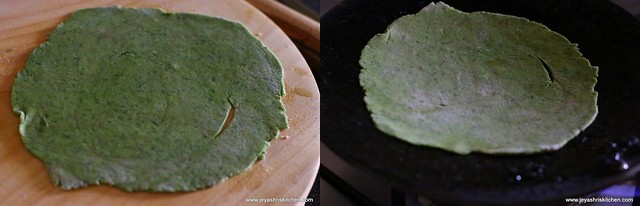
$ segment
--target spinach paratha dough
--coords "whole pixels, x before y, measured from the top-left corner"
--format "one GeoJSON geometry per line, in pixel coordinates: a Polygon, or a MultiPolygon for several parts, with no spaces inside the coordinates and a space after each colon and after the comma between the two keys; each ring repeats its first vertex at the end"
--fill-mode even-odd
{"type": "Polygon", "coordinates": [[[523,18],[484,12],[464,13],[441,3],[432,3],[416,14],[402,17],[393,22],[386,31],[373,37],[362,52],[360,63],[363,68],[360,75],[360,82],[366,92],[365,101],[377,128],[385,133],[416,145],[427,145],[462,154],[473,152],[494,153],[529,153],[559,149],[593,121],[597,113],[597,94],[594,90],[597,74],[597,67],[593,67],[566,38],[542,25],[523,18]]]}
{"type": "Polygon", "coordinates": [[[284,92],[282,67],[274,55],[242,25],[217,18],[185,13],[168,13],[154,9],[135,9],[111,7],[87,9],[75,12],[50,34],[48,40],[33,52],[24,69],[18,75],[13,87],[12,100],[14,109],[21,117],[20,132],[25,145],[32,154],[42,159],[53,182],[68,190],[92,184],[109,184],[127,191],[191,191],[211,186],[248,169],[256,160],[261,158],[270,141],[277,136],[279,130],[287,127],[284,105],[280,102],[284,92]]]}

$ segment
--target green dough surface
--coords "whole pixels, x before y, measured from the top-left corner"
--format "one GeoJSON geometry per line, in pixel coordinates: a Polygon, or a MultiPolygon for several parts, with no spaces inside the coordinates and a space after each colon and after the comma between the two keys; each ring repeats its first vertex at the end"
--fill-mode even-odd
{"type": "Polygon", "coordinates": [[[212,186],[251,167],[255,161],[262,158],[270,140],[276,137],[279,131],[287,127],[285,109],[281,101],[284,91],[282,66],[272,52],[240,24],[217,18],[187,13],[168,13],[155,9],[137,9],[109,7],[86,9],[75,12],[49,34],[48,42],[44,43],[31,54],[24,70],[19,73],[12,90],[12,103],[21,120],[20,131],[24,144],[31,153],[43,161],[53,182],[65,189],[70,189],[99,184],[109,184],[127,191],[191,191],[212,186]]]}
{"type": "Polygon", "coordinates": [[[589,125],[597,115],[597,94],[594,90],[597,76],[597,67],[591,66],[587,59],[583,58],[577,47],[559,34],[538,23],[523,18],[484,12],[464,13],[442,3],[432,4],[415,14],[402,17],[393,22],[386,31],[373,37],[362,51],[360,64],[363,68],[360,74],[360,83],[365,91],[365,101],[377,128],[385,133],[413,144],[431,146],[462,154],[473,152],[492,153],[531,153],[559,149],[589,125]]]}

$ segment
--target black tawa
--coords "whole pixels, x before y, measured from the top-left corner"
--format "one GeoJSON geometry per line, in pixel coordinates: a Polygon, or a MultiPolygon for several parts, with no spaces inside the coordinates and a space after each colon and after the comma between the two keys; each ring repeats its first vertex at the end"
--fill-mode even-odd
{"type": "MultiPolygon", "coordinates": [[[[425,196],[443,204],[484,205],[563,204],[566,197],[579,197],[632,178],[640,169],[640,23],[630,14],[607,0],[449,0],[444,2],[464,12],[484,11],[524,17],[543,24],[566,37],[573,43],[577,43],[581,52],[594,65],[600,67],[597,85],[599,114],[592,124],[558,151],[527,155],[490,155],[474,153],[466,156],[424,146],[416,146],[389,136],[376,129],[363,100],[364,94],[358,78],[361,68],[358,63],[362,49],[375,34],[382,33],[391,22],[402,16],[415,13],[432,1],[425,0],[346,0],[321,18],[321,59],[322,69],[316,75],[321,94],[321,141],[349,163],[378,175],[398,189],[406,192],[425,196]]],[[[389,84],[394,84],[394,77],[389,77],[389,84]]]]}

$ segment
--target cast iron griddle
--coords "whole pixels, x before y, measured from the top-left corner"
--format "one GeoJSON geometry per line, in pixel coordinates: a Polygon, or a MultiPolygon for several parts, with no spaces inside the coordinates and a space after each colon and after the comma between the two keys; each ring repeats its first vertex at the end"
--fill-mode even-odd
{"type": "MultiPolygon", "coordinates": [[[[321,139],[330,148],[348,162],[377,174],[387,180],[400,190],[427,196],[439,202],[459,204],[517,204],[564,203],[564,197],[578,197],[630,178],[640,169],[640,25],[634,17],[606,0],[452,0],[443,2],[463,11],[486,11],[524,17],[543,24],[578,44],[581,52],[595,65],[599,67],[599,75],[596,90],[599,94],[598,103],[600,112],[592,125],[558,151],[531,155],[486,155],[482,154],[460,155],[424,146],[415,146],[387,135],[376,129],[363,100],[364,94],[357,78],[361,68],[358,63],[361,50],[375,34],[383,32],[389,24],[400,16],[415,13],[432,1],[425,0],[406,1],[392,0],[348,0],[334,8],[321,19],[322,29],[322,69],[316,76],[321,93],[321,139]]],[[[394,78],[389,76],[389,84],[394,84],[394,78]]]]}

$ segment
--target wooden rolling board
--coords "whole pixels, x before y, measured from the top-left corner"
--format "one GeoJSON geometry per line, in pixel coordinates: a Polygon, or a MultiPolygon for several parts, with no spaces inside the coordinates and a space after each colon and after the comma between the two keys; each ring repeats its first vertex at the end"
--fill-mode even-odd
{"type": "MultiPolygon", "coordinates": [[[[0,1],[0,201],[2,205],[262,205],[258,203],[245,202],[245,198],[305,198],[311,187],[319,166],[319,93],[313,77],[308,66],[299,52],[291,41],[274,23],[258,10],[246,2],[238,0],[187,0],[183,1],[153,0],[136,1],[132,0],[36,0],[32,1],[0,1]],[[246,26],[277,55],[285,69],[285,84],[287,94],[284,99],[289,121],[290,129],[281,132],[281,138],[274,139],[267,151],[266,159],[258,162],[249,170],[211,188],[194,192],[173,194],[165,193],[127,193],[109,186],[94,186],[70,191],[66,191],[52,184],[41,161],[32,156],[23,146],[18,130],[19,118],[13,113],[10,100],[11,88],[17,72],[24,68],[25,62],[31,51],[45,41],[48,33],[70,13],[81,8],[106,6],[119,5],[131,7],[148,7],[161,8],[167,11],[195,13],[221,17],[230,20],[240,22],[246,26]]],[[[295,203],[278,203],[273,205],[292,205],[295,203]]]]}

